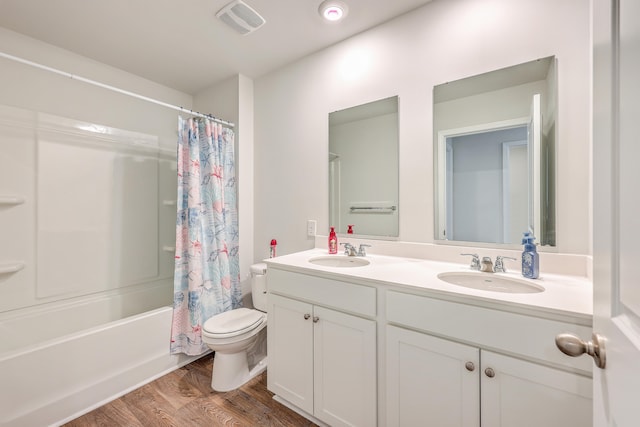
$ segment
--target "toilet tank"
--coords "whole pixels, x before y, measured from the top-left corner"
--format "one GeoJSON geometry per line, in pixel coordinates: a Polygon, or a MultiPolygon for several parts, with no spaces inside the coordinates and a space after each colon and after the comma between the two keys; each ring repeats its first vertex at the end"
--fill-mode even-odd
{"type": "Polygon", "coordinates": [[[264,263],[258,263],[250,266],[251,276],[251,280],[252,300],[255,309],[265,312],[267,311],[267,290],[266,281],[267,265],[264,263]]]}

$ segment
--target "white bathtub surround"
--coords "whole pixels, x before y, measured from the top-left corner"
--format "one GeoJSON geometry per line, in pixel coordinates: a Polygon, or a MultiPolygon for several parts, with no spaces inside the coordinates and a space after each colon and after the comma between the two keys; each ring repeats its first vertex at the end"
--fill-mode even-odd
{"type": "MultiPolygon", "coordinates": [[[[0,426],[56,425],[192,360],[183,356],[169,356],[176,207],[175,127],[178,113],[174,110],[0,58],[0,90],[3,96],[0,114],[0,181],[4,186],[0,201],[1,269],[22,265],[22,270],[0,275],[0,385],[11,384],[0,391],[0,426]],[[72,211],[65,218],[79,218],[71,227],[73,238],[56,240],[61,229],[57,214],[72,211]],[[147,233],[143,237],[131,232],[137,223],[147,233]],[[152,153],[149,146],[151,139],[158,141],[159,153],[152,153]],[[88,244],[77,243],[92,232],[94,239],[88,244]],[[57,183],[72,182],[67,188],[57,183]]],[[[236,104],[239,91],[253,83],[240,75],[218,85],[229,90],[198,93],[197,98],[0,27],[0,50],[14,55],[190,109],[219,113],[239,124],[239,112],[251,111],[243,116],[242,156],[250,156],[253,109],[245,102],[252,92],[245,93],[240,106],[236,104]]],[[[252,242],[245,241],[247,258],[242,260],[246,276],[252,259],[252,242]]],[[[253,224],[251,207],[244,214],[249,220],[240,223],[253,224]]],[[[246,232],[243,239],[251,239],[252,232],[246,232]]],[[[253,174],[251,165],[242,171],[253,174]]],[[[249,186],[253,179],[240,179],[249,186]]],[[[248,190],[241,194],[252,199],[248,190]]]]}
{"type": "MultiPolygon", "coordinates": [[[[171,307],[163,307],[155,310],[97,326],[61,337],[0,354],[0,384],[4,385],[0,391],[0,425],[4,427],[59,425],[93,409],[196,359],[195,357],[169,355],[169,341],[172,312],[171,307]]],[[[70,324],[77,320],[73,305],[69,310],[49,313],[55,319],[66,319],[70,324]]],[[[52,321],[44,312],[35,326],[52,321]]],[[[106,307],[94,306],[95,311],[106,307]]]]}
{"type": "MultiPolygon", "coordinates": [[[[101,121],[90,122],[30,109],[1,105],[0,110],[0,176],[8,194],[25,199],[23,203],[3,207],[0,228],[5,243],[0,250],[3,260],[20,260],[24,268],[1,275],[0,324],[3,339],[0,345],[0,383],[10,385],[0,390],[0,426],[14,426],[55,424],[113,398],[191,360],[169,356],[171,312],[173,252],[167,251],[175,238],[175,208],[169,204],[175,198],[175,153],[161,147],[162,134],[131,131],[129,127],[108,126],[101,121]]],[[[62,98],[70,102],[71,92],[62,98]]],[[[51,89],[60,87],[51,81],[51,89]]],[[[87,94],[83,100],[95,99],[87,94]]]]}
{"type": "Polygon", "coordinates": [[[164,308],[172,288],[172,281],[167,279],[154,284],[145,284],[92,296],[77,298],[9,312],[0,313],[0,328],[3,334],[3,339],[0,343],[0,357],[13,352],[21,352],[62,340],[71,335],[90,332],[103,325],[160,308],[164,308]]]}

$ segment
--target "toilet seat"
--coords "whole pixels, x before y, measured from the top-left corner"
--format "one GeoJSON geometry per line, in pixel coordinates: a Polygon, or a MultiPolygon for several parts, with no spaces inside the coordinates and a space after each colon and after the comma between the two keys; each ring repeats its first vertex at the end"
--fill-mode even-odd
{"type": "Polygon", "coordinates": [[[205,322],[203,326],[203,334],[211,338],[229,338],[244,334],[257,328],[265,322],[266,314],[255,309],[239,308],[230,311],[224,312],[214,316],[205,322]]]}

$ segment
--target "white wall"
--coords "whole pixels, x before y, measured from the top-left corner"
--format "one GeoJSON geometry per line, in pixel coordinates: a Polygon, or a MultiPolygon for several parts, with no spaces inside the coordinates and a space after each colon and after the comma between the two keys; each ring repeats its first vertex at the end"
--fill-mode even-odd
{"type": "Polygon", "coordinates": [[[582,254],[589,253],[589,115],[590,81],[589,4],[587,0],[437,0],[417,10],[255,80],[255,259],[267,257],[270,238],[278,238],[280,254],[314,247],[314,240],[306,236],[306,219],[317,219],[319,234],[328,231],[328,172],[327,168],[328,134],[327,117],[329,112],[399,94],[400,153],[400,241],[432,242],[434,234],[433,190],[432,91],[434,85],[551,55],[558,58],[559,103],[558,108],[557,244],[560,252],[582,254]]]}
{"type": "Polygon", "coordinates": [[[441,131],[504,121],[526,118],[531,115],[531,103],[534,94],[540,94],[547,103],[546,81],[538,81],[529,83],[443,102],[436,103],[433,108],[435,114],[433,122],[435,141],[441,131]]]}

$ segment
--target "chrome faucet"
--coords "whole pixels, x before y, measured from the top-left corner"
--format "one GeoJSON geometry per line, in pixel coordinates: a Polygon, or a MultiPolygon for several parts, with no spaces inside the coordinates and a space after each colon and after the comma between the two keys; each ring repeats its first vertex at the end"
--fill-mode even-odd
{"type": "Polygon", "coordinates": [[[367,244],[360,244],[357,256],[361,257],[365,257],[367,255],[366,252],[366,247],[371,247],[371,245],[367,244]]]}
{"type": "Polygon", "coordinates": [[[348,243],[339,243],[345,247],[345,251],[344,254],[346,256],[355,256],[357,255],[357,251],[355,247],[352,244],[348,243]]]}
{"type": "Polygon", "coordinates": [[[470,263],[470,268],[473,270],[480,270],[480,262],[478,254],[472,254],[464,253],[459,255],[466,256],[471,256],[472,258],[471,265],[470,263]]]}
{"type": "Polygon", "coordinates": [[[490,257],[483,257],[481,262],[481,266],[480,271],[485,272],[493,272],[493,265],[492,261],[490,257]]]}
{"type": "Polygon", "coordinates": [[[505,268],[503,260],[506,259],[517,261],[517,258],[511,257],[501,256],[497,256],[496,259],[495,264],[493,268],[493,271],[497,273],[500,272],[506,272],[506,268],[505,268]]]}
{"type": "Polygon", "coordinates": [[[344,246],[345,250],[344,255],[349,256],[355,256],[364,257],[367,255],[366,252],[366,247],[371,247],[371,245],[367,244],[360,244],[359,249],[356,250],[355,246],[354,246],[350,243],[339,243],[344,246]]]}

